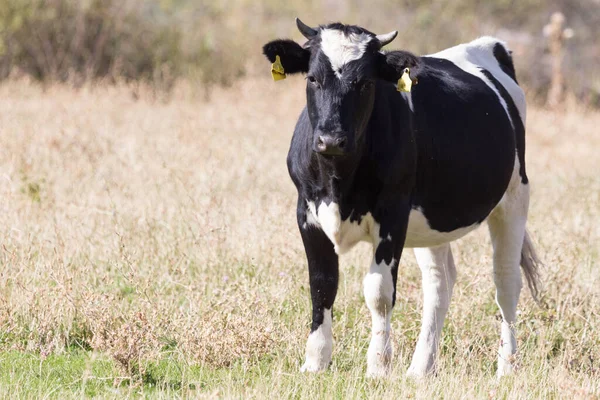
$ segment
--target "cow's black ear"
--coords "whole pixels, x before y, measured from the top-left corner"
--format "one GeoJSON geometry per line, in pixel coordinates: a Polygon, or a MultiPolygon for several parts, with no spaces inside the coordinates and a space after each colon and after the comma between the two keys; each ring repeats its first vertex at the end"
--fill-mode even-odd
{"type": "Polygon", "coordinates": [[[401,78],[406,68],[409,68],[411,77],[414,77],[418,71],[420,63],[420,58],[412,53],[404,51],[392,51],[380,55],[379,66],[379,78],[388,81],[396,83],[401,78]]]}
{"type": "Polygon", "coordinates": [[[309,61],[310,57],[310,51],[302,47],[297,43],[288,39],[282,39],[269,42],[263,46],[263,53],[271,63],[275,62],[277,56],[279,56],[286,74],[289,73],[304,73],[308,72],[309,61]]]}

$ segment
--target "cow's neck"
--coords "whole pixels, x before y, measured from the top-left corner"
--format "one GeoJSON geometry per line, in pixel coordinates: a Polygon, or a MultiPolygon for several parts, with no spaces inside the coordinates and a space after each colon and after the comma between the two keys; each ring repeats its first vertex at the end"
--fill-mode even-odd
{"type": "Polygon", "coordinates": [[[362,158],[362,154],[358,152],[354,154],[337,158],[328,158],[321,156],[317,156],[318,169],[319,173],[319,179],[321,192],[318,197],[325,197],[337,203],[343,203],[355,185],[356,173],[362,158]]]}

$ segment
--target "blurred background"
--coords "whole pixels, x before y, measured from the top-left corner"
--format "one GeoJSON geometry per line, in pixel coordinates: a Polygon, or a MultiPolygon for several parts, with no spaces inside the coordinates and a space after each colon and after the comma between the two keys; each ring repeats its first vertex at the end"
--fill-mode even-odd
{"type": "Polygon", "coordinates": [[[399,30],[400,36],[389,48],[402,48],[420,54],[427,54],[482,35],[493,35],[505,40],[513,50],[519,80],[526,88],[531,101],[545,102],[553,75],[548,33],[543,31],[556,11],[565,16],[561,30],[564,34],[563,52],[564,96],[594,107],[600,107],[600,0],[508,0],[486,1],[468,0],[448,1],[388,0],[309,0],[289,2],[280,1],[216,0],[0,0],[0,80],[27,76],[40,81],[66,81],[76,86],[92,80],[149,82],[155,88],[168,91],[181,79],[191,81],[207,93],[217,85],[232,85],[237,79],[266,71],[260,45],[276,37],[289,37],[302,40],[293,23],[296,15],[311,26],[336,21],[357,24],[377,33],[399,30]]]}

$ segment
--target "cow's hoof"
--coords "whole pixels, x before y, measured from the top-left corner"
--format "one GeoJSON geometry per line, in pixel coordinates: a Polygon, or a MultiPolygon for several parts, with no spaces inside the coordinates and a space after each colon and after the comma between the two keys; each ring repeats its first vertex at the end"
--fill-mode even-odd
{"type": "Polygon", "coordinates": [[[391,368],[388,366],[369,366],[367,369],[367,375],[366,373],[367,378],[374,379],[379,379],[389,377],[391,368]]]}
{"type": "Polygon", "coordinates": [[[383,336],[375,335],[371,341],[367,354],[367,377],[372,378],[382,378],[388,376],[391,371],[391,363],[393,352],[392,346],[389,341],[389,336],[383,336]]]}
{"type": "Polygon", "coordinates": [[[515,366],[509,361],[502,357],[498,357],[498,363],[497,378],[499,379],[506,376],[510,376],[514,374],[515,370],[515,366]]]}
{"type": "Polygon", "coordinates": [[[429,369],[425,367],[420,367],[411,365],[408,370],[406,374],[406,376],[412,379],[417,380],[422,380],[434,374],[434,369],[432,368],[429,369]]]}
{"type": "Polygon", "coordinates": [[[300,372],[303,373],[307,372],[310,373],[315,373],[322,372],[326,370],[327,370],[329,363],[316,362],[311,360],[306,360],[306,361],[300,369],[300,372]]]}

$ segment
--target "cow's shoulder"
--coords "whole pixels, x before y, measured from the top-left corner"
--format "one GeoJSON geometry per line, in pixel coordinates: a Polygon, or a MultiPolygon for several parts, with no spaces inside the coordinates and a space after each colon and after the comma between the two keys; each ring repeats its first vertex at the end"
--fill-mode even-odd
{"type": "Polygon", "coordinates": [[[302,110],[295,127],[287,157],[287,165],[290,176],[298,189],[304,184],[313,181],[311,174],[314,169],[312,165],[314,162],[312,151],[312,128],[306,105],[302,110]]]}

